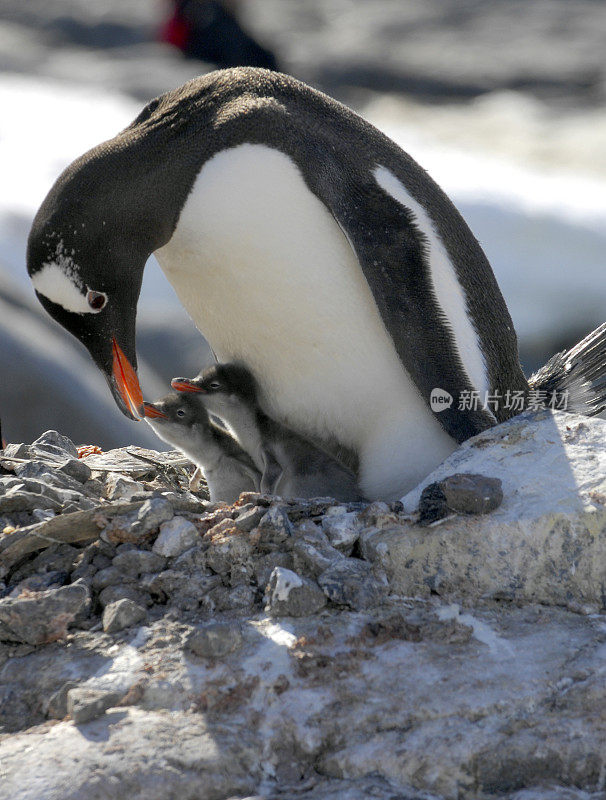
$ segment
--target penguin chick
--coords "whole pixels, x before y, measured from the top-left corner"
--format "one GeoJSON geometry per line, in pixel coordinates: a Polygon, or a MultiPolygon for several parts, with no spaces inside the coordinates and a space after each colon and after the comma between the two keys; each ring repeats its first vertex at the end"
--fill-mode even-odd
{"type": "Polygon", "coordinates": [[[331,456],[310,441],[268,416],[260,408],[256,381],[247,368],[240,364],[230,363],[215,365],[207,369],[194,379],[174,378],[171,385],[179,391],[197,393],[207,410],[223,421],[252,459],[262,475],[260,491],[287,497],[308,498],[322,496],[329,496],[341,501],[359,501],[364,499],[359,491],[355,475],[331,456]]]}
{"type": "Polygon", "coordinates": [[[154,403],[144,402],[145,419],[160,439],[179,449],[201,469],[207,482],[211,503],[221,500],[231,503],[236,501],[241,493],[247,491],[259,491],[261,475],[250,458],[231,436],[212,425],[205,407],[195,395],[170,394],[154,403]]]}

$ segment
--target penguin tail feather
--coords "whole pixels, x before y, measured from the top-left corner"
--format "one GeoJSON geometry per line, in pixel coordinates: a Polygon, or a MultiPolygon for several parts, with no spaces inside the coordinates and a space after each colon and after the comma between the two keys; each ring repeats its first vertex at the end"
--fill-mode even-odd
{"type": "Polygon", "coordinates": [[[556,408],[588,416],[597,415],[606,409],[606,324],[605,322],[570,349],[556,354],[541,368],[527,380],[532,391],[544,391],[552,398],[555,392],[556,408]]]}

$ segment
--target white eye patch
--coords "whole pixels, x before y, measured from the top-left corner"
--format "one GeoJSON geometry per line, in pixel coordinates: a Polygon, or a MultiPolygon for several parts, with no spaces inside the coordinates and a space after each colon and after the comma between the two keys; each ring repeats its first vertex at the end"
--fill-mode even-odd
{"type": "Polygon", "coordinates": [[[71,313],[86,314],[95,314],[100,312],[103,307],[95,309],[90,306],[87,300],[88,287],[84,286],[72,269],[68,275],[63,267],[56,263],[47,263],[31,278],[35,291],[71,313]]]}

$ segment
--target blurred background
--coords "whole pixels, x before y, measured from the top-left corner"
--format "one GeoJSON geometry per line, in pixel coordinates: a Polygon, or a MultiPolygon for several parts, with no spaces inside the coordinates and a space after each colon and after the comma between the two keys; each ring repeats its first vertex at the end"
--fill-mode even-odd
{"type": "MultiPolygon", "coordinates": [[[[126,126],[149,99],[215,67],[244,63],[280,68],[347,103],[400,144],[437,180],[458,207],[486,251],[511,312],[519,336],[521,358],[526,374],[606,320],[606,3],[599,0],[248,0],[0,0],[0,417],[6,441],[29,441],[48,428],[58,428],[80,444],[162,446],[145,424],[126,421],[115,406],[104,381],[81,346],[47,317],[36,302],[25,271],[25,244],[34,213],[61,170],[78,155],[126,126]]],[[[195,373],[211,356],[152,257],[147,267],[139,310],[138,343],[142,387],[147,398],[155,399],[167,391],[170,376],[195,373]]]]}

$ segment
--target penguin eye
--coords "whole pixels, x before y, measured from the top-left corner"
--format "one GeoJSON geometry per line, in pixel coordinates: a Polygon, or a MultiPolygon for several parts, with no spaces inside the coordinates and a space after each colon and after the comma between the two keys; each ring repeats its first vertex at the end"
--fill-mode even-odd
{"type": "Polygon", "coordinates": [[[217,381],[213,381],[209,383],[209,388],[213,390],[217,390],[221,388],[221,383],[217,381]]]}
{"type": "Polygon", "coordinates": [[[107,296],[105,293],[99,292],[93,290],[89,290],[86,297],[88,304],[91,309],[95,311],[99,311],[103,309],[107,302],[107,296]]]}
{"type": "Polygon", "coordinates": [[[181,408],[180,408],[176,411],[176,415],[179,417],[184,417],[185,415],[185,410],[181,408]]]}

